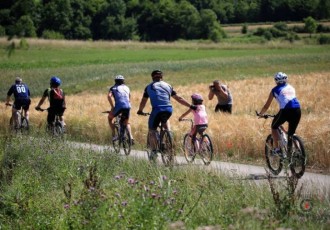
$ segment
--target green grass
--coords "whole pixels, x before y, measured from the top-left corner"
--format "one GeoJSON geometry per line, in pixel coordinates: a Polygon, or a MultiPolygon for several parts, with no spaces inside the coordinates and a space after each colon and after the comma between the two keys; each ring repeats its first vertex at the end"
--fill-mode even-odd
{"type": "Polygon", "coordinates": [[[269,76],[278,71],[283,71],[289,74],[306,73],[317,71],[328,71],[330,59],[329,46],[324,46],[272,43],[265,45],[224,45],[189,43],[179,43],[160,45],[155,44],[133,45],[128,44],[112,47],[95,45],[91,47],[77,46],[58,47],[54,46],[34,45],[27,49],[16,49],[9,58],[4,45],[0,51],[0,69],[2,73],[0,79],[3,84],[0,90],[1,95],[5,94],[16,75],[21,75],[23,79],[30,87],[33,96],[40,96],[43,90],[47,87],[50,76],[57,75],[61,77],[65,91],[70,94],[87,90],[94,91],[103,91],[106,86],[112,84],[112,77],[117,74],[124,74],[132,90],[141,90],[150,80],[150,73],[154,68],[162,69],[165,73],[165,79],[174,85],[184,85],[192,83],[207,83],[216,78],[227,80],[234,80],[252,77],[269,76]]]}
{"type": "MultiPolygon", "coordinates": [[[[0,140],[1,147],[0,194],[0,226],[4,229],[120,229],[167,229],[171,226],[173,230],[183,226],[187,229],[193,229],[204,226],[212,226],[225,229],[273,229],[280,228],[303,229],[326,229],[329,224],[329,200],[325,199],[321,202],[315,197],[310,197],[314,208],[308,212],[303,212],[299,205],[303,198],[296,195],[296,201],[282,212],[276,208],[267,184],[258,186],[253,182],[236,178],[226,178],[213,171],[201,170],[192,166],[182,166],[172,170],[161,166],[155,167],[144,160],[138,160],[116,155],[110,151],[98,152],[71,147],[53,139],[29,139],[19,136],[0,140]]],[[[279,189],[279,196],[283,197],[286,193],[285,189],[279,189]]]]}

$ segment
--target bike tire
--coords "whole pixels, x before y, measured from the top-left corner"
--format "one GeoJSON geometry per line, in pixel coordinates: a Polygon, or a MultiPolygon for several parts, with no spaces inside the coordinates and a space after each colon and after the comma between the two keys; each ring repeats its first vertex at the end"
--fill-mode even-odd
{"type": "Polygon", "coordinates": [[[63,127],[61,123],[59,122],[55,122],[54,126],[52,131],[53,131],[54,138],[55,137],[61,137],[63,133],[63,127]]]}
{"type": "Polygon", "coordinates": [[[205,165],[209,165],[211,162],[213,158],[213,145],[211,139],[208,135],[209,134],[203,134],[200,149],[200,155],[205,165]]]}
{"type": "Polygon", "coordinates": [[[290,168],[291,172],[296,178],[300,178],[304,175],[306,163],[306,157],[304,145],[302,140],[299,136],[295,135],[292,138],[292,152],[290,158],[290,168]]]}
{"type": "Polygon", "coordinates": [[[268,167],[272,174],[277,175],[281,172],[283,165],[283,158],[282,160],[281,156],[272,154],[273,146],[273,139],[271,135],[270,133],[266,139],[265,146],[265,153],[266,163],[268,167]]]}
{"type": "Polygon", "coordinates": [[[21,120],[21,124],[20,128],[22,133],[24,134],[28,134],[29,132],[29,121],[25,118],[27,117],[22,117],[21,120]]]}
{"type": "Polygon", "coordinates": [[[129,155],[131,151],[131,149],[132,141],[128,130],[127,127],[123,129],[123,134],[122,132],[120,140],[121,144],[121,145],[123,148],[125,155],[129,155]]]}
{"type": "Polygon", "coordinates": [[[185,158],[188,163],[193,163],[196,155],[195,151],[195,147],[192,141],[192,140],[191,136],[187,133],[188,134],[185,134],[183,142],[183,146],[184,154],[185,158]]]}
{"type": "Polygon", "coordinates": [[[116,125],[114,131],[116,132],[112,135],[117,137],[117,139],[113,140],[112,139],[112,144],[114,149],[116,153],[119,153],[120,151],[120,142],[119,131],[119,127],[117,126],[116,125]]]}
{"type": "Polygon", "coordinates": [[[161,132],[160,141],[160,149],[162,160],[165,166],[172,166],[174,163],[175,155],[174,157],[173,141],[171,133],[167,130],[165,130],[161,132]]]}
{"type": "Polygon", "coordinates": [[[14,118],[12,117],[11,116],[9,124],[10,126],[10,130],[12,131],[16,131],[15,126],[14,118]]]}

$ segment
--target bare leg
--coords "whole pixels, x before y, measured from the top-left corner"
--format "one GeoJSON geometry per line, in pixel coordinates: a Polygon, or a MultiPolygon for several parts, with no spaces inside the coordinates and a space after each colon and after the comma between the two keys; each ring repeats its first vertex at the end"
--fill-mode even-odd
{"type": "Polygon", "coordinates": [[[279,148],[279,134],[277,129],[272,129],[273,144],[274,149],[275,148],[279,148]]]}

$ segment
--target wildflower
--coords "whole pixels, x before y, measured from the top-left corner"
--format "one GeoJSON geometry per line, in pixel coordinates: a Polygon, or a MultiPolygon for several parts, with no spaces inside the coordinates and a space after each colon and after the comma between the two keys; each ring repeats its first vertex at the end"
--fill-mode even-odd
{"type": "Polygon", "coordinates": [[[151,195],[152,198],[156,198],[157,196],[157,194],[153,193],[151,195]]]}
{"type": "Polygon", "coordinates": [[[121,197],[119,193],[115,193],[115,196],[120,198],[121,197]]]}
{"type": "Polygon", "coordinates": [[[124,201],[120,204],[122,204],[122,206],[127,206],[127,201],[124,201]]]}
{"type": "Polygon", "coordinates": [[[150,181],[150,185],[154,185],[156,183],[154,181],[150,181]]]}
{"type": "Polygon", "coordinates": [[[69,209],[70,207],[70,205],[69,204],[65,204],[64,207],[65,209],[69,209]]]}
{"type": "Polygon", "coordinates": [[[168,179],[167,178],[166,175],[163,175],[162,178],[164,181],[168,179]]]}
{"type": "Polygon", "coordinates": [[[128,181],[129,184],[134,184],[135,182],[136,181],[132,178],[129,178],[128,181]]]}
{"type": "Polygon", "coordinates": [[[115,178],[117,180],[118,180],[122,177],[120,175],[116,175],[115,178]]]}

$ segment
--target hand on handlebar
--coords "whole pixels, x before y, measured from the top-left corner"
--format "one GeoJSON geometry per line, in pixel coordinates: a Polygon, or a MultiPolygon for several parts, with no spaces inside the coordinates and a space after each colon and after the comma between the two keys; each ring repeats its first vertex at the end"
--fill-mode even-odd
{"type": "Polygon", "coordinates": [[[6,106],[10,106],[13,105],[8,102],[6,102],[5,104],[6,106]]]}
{"type": "Polygon", "coordinates": [[[193,110],[196,110],[197,108],[197,106],[195,105],[190,105],[190,107],[189,108],[193,110]]]}
{"type": "Polygon", "coordinates": [[[139,110],[137,112],[138,115],[144,115],[143,111],[139,110]]]}

